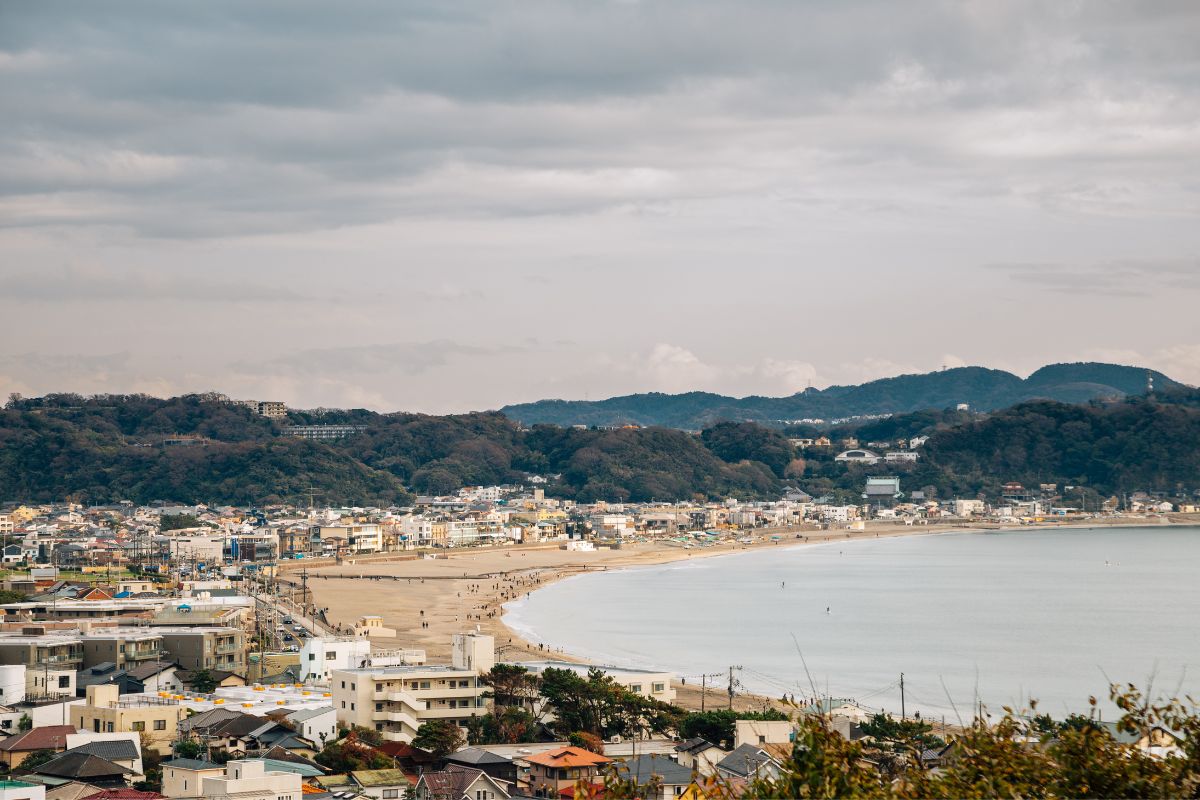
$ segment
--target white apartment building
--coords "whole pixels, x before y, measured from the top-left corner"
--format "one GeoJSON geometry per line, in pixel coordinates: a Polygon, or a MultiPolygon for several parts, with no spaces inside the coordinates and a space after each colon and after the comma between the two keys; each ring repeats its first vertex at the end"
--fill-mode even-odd
{"type": "Polygon", "coordinates": [[[295,772],[267,771],[265,762],[258,760],[233,760],[226,763],[224,774],[200,778],[199,793],[186,797],[205,798],[209,800],[302,800],[302,777],[295,772]]]}
{"type": "Polygon", "coordinates": [[[369,639],[360,637],[314,637],[305,641],[300,651],[300,678],[301,682],[328,683],[334,670],[342,670],[358,668],[364,665],[370,655],[371,647],[369,639]]]}
{"type": "Polygon", "coordinates": [[[984,501],[976,499],[954,499],[954,516],[963,517],[978,515],[982,515],[986,509],[984,501]]]}
{"type": "Polygon", "coordinates": [[[371,523],[331,526],[314,526],[311,532],[319,535],[321,541],[331,541],[336,543],[336,548],[350,553],[360,553],[381,552],[383,548],[383,533],[380,525],[371,523]]]}
{"type": "Polygon", "coordinates": [[[487,714],[491,706],[485,696],[488,690],[479,680],[480,674],[489,671],[495,663],[493,637],[478,633],[454,635],[451,665],[372,667],[332,671],[331,692],[338,723],[347,727],[357,725],[376,730],[387,740],[411,742],[422,722],[435,719],[449,719],[464,727],[470,718],[487,714]]]}
{"type": "Polygon", "coordinates": [[[398,528],[406,546],[428,546],[433,537],[433,521],[423,516],[411,515],[399,519],[398,528]]]}
{"type": "Polygon", "coordinates": [[[472,519],[450,520],[447,523],[447,540],[450,545],[458,547],[475,543],[480,537],[480,529],[477,521],[472,519]]]}
{"type": "Polygon", "coordinates": [[[224,534],[200,533],[190,533],[170,536],[168,542],[170,557],[178,563],[186,563],[191,562],[220,565],[224,563],[224,550],[228,537],[224,534]]]}

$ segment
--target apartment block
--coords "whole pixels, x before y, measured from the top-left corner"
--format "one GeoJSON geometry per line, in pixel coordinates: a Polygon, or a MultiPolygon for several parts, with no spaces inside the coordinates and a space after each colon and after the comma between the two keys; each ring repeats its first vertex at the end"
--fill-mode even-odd
{"type": "Polygon", "coordinates": [[[175,701],[156,697],[120,695],[118,686],[114,684],[88,686],[84,704],[69,706],[70,722],[80,730],[99,733],[134,732],[143,735],[148,746],[161,754],[170,754],[172,742],[177,738],[179,721],[186,717],[186,708],[175,701]]]}
{"type": "Polygon", "coordinates": [[[246,655],[246,635],[241,629],[225,627],[187,628],[173,628],[161,627],[154,630],[162,636],[162,642],[168,658],[177,662],[186,670],[226,670],[244,676],[247,668],[246,655]]]}
{"type": "Polygon", "coordinates": [[[108,662],[115,664],[118,669],[129,669],[149,661],[158,661],[164,656],[164,644],[161,634],[158,630],[141,627],[115,627],[89,632],[82,635],[83,667],[87,668],[101,663],[108,662]]]}
{"type": "Polygon", "coordinates": [[[388,740],[410,742],[423,722],[436,719],[450,720],[465,728],[470,718],[488,713],[490,706],[486,695],[489,689],[479,679],[480,674],[489,671],[494,664],[494,641],[491,636],[472,633],[454,635],[452,665],[370,667],[331,671],[331,691],[338,722],[346,726],[358,725],[378,731],[388,740]]]}
{"type": "Polygon", "coordinates": [[[34,666],[77,670],[83,666],[83,639],[77,634],[73,635],[50,633],[43,633],[44,629],[30,627],[19,633],[0,634],[0,664],[24,664],[28,669],[34,666]]]}

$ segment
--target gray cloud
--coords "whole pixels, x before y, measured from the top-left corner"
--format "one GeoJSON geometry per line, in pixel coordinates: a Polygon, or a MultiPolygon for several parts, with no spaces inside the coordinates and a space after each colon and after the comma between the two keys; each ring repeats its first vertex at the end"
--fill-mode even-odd
{"type": "Polygon", "coordinates": [[[1158,260],[1116,260],[1083,265],[1047,263],[1027,263],[989,264],[988,268],[1007,274],[1014,280],[1061,293],[1076,295],[1105,295],[1121,297],[1149,297],[1162,290],[1200,290],[1200,258],[1158,260]]]}
{"type": "Polygon", "coordinates": [[[245,302],[264,303],[292,303],[313,298],[287,286],[272,286],[242,281],[223,280],[204,275],[174,273],[168,268],[160,270],[64,266],[6,275],[0,270],[5,294],[11,299],[47,303],[81,301],[90,303],[170,300],[188,302],[232,304],[245,302]]]}
{"type": "Polygon", "coordinates": [[[232,368],[243,373],[263,373],[291,377],[322,375],[334,373],[384,377],[395,374],[410,376],[421,375],[463,359],[477,359],[518,352],[521,348],[480,346],[445,340],[336,347],[303,350],[274,358],[257,361],[235,363],[232,368]]]}
{"type": "MultiPolygon", "coordinates": [[[[548,394],[566,397],[684,386],[695,381],[738,395],[819,380],[848,381],[911,365],[939,365],[947,330],[962,361],[1025,368],[1094,351],[1139,353],[1193,371],[1195,256],[1200,250],[1200,8],[1188,1],[1141,4],[1062,3],[718,2],[483,3],[279,0],[256,3],[43,2],[0,5],[0,314],[7,322],[0,355],[81,351],[130,354],[85,387],[269,393],[300,405],[350,403],[434,410],[491,407],[548,394]],[[1109,326],[1115,314],[1140,325],[1109,326]]],[[[63,372],[9,363],[7,384],[32,392],[67,388],[63,372]]]]}

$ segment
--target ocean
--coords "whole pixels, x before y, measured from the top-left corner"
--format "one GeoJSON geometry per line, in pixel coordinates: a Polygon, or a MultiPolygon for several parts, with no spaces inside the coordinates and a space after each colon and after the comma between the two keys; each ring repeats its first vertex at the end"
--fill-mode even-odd
{"type": "Polygon", "coordinates": [[[1105,719],[1116,715],[1108,700],[1109,681],[1134,684],[1162,695],[1200,694],[1200,527],[1150,527],[955,533],[778,547],[682,562],[570,577],[507,605],[506,623],[529,639],[599,663],[670,670],[698,684],[702,673],[719,674],[711,701],[723,702],[729,666],[743,690],[771,696],[850,698],[870,708],[900,712],[899,678],[904,673],[906,713],[967,722],[980,701],[994,714],[1006,704],[1022,710],[1036,697],[1038,710],[1056,717],[1089,710],[1088,696],[1096,696],[1105,719]]]}

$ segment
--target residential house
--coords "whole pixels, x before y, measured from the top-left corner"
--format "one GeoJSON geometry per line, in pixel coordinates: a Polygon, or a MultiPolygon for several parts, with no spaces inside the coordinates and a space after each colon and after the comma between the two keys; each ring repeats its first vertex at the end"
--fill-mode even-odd
{"type": "MultiPolygon", "coordinates": [[[[356,770],[349,773],[352,785],[356,788],[360,795],[378,800],[396,800],[407,797],[413,784],[401,769],[379,769],[377,770],[356,770]]],[[[484,798],[473,798],[473,800],[484,800],[484,798]]]]}
{"type": "Polygon", "coordinates": [[[35,727],[28,731],[0,740],[0,761],[11,771],[19,766],[28,755],[36,751],[49,750],[60,753],[67,749],[67,736],[78,732],[74,725],[49,726],[35,727]]]}
{"type": "Polygon", "coordinates": [[[635,782],[636,786],[645,788],[652,785],[658,787],[655,793],[644,792],[638,795],[646,800],[673,800],[683,796],[690,786],[695,783],[697,776],[695,771],[678,763],[665,754],[649,754],[633,757],[613,764],[613,770],[618,778],[635,782]]]}
{"type": "Polygon", "coordinates": [[[162,793],[168,798],[178,798],[197,797],[203,778],[222,776],[225,770],[223,766],[215,763],[201,760],[176,758],[161,763],[162,779],[162,793]]]}
{"type": "Polygon", "coordinates": [[[207,800],[301,800],[303,792],[301,776],[293,771],[269,771],[265,762],[257,760],[232,760],[227,763],[223,774],[201,777],[200,791],[193,795],[179,795],[178,798],[203,798],[207,800]]]}
{"type": "Polygon", "coordinates": [[[524,756],[521,760],[529,766],[528,780],[529,789],[535,797],[556,798],[562,790],[574,787],[581,781],[590,784],[600,784],[602,773],[614,760],[572,745],[540,753],[524,756]]]}
{"type": "Polygon", "coordinates": [[[37,775],[67,781],[76,781],[89,784],[100,788],[125,788],[129,786],[129,778],[133,775],[132,770],[90,753],[73,750],[64,752],[56,757],[33,768],[31,772],[37,775]]]}
{"type": "Polygon", "coordinates": [[[715,774],[717,763],[726,756],[728,752],[700,737],[696,737],[675,745],[676,759],[678,763],[692,771],[705,776],[715,774]]]}
{"type": "Polygon", "coordinates": [[[514,787],[518,779],[516,766],[511,759],[479,747],[467,747],[445,756],[443,760],[446,764],[481,770],[497,780],[514,787]]]}
{"type": "Polygon", "coordinates": [[[417,781],[412,793],[413,800],[508,800],[510,793],[509,784],[498,780],[481,769],[462,766],[458,764],[448,764],[443,770],[423,773],[417,781]]]}
{"type": "Polygon", "coordinates": [[[769,745],[762,747],[751,744],[743,744],[732,751],[716,765],[718,775],[732,779],[752,780],[758,778],[773,779],[778,777],[782,769],[783,757],[770,752],[770,748],[778,748],[780,745],[769,745]]]}

